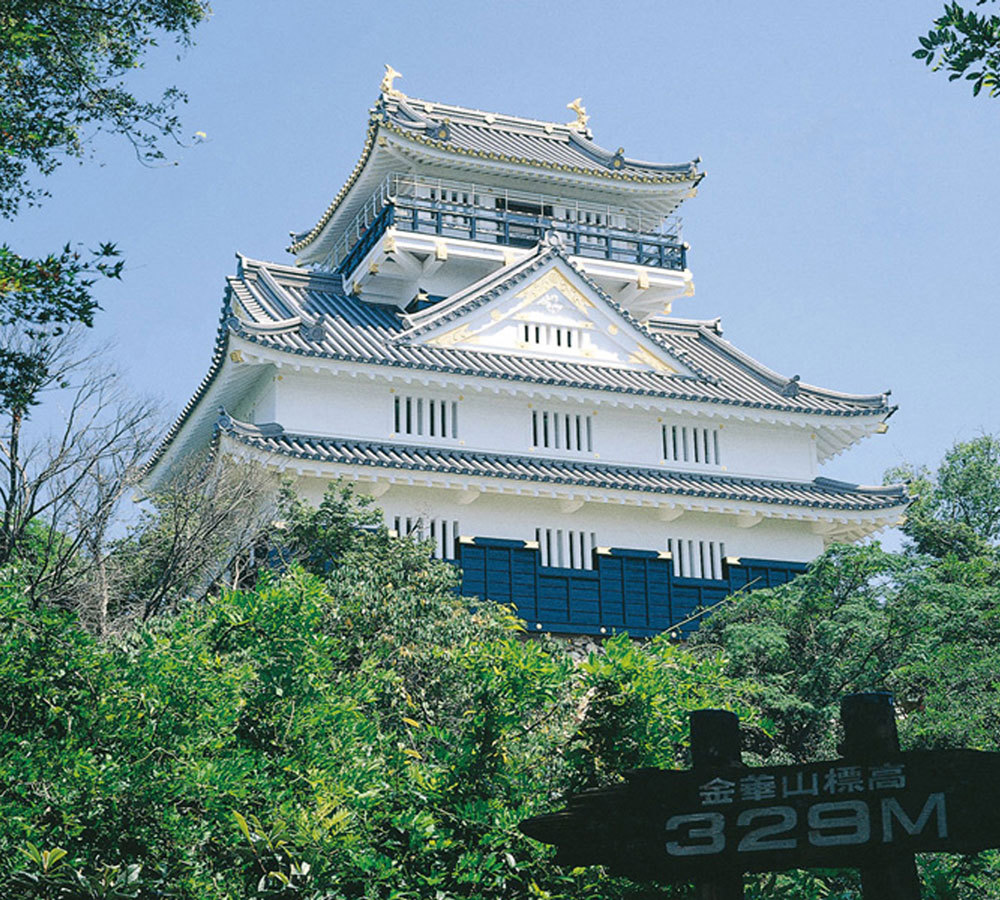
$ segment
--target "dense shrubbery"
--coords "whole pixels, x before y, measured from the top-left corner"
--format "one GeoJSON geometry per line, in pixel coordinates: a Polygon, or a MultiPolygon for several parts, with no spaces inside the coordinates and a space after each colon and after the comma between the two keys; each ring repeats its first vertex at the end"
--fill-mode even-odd
{"type": "MultiPolygon", "coordinates": [[[[549,850],[519,835],[516,822],[557,805],[564,792],[615,781],[632,767],[686,765],[687,712],[704,707],[729,707],[741,715],[750,762],[835,757],[837,705],[845,692],[889,688],[899,699],[903,748],[959,746],[1000,750],[998,563],[989,491],[977,490],[978,502],[956,502],[954,483],[967,458],[989,468],[993,449],[982,445],[953,455],[938,477],[916,472],[919,503],[908,531],[914,545],[899,555],[872,546],[833,547],[801,579],[780,588],[749,593],[714,615],[685,650],[661,638],[640,646],[621,636],[606,642],[603,653],[575,667],[559,644],[525,637],[520,622],[505,608],[460,599],[452,566],[431,560],[426,547],[390,538],[348,489],[334,487],[315,511],[286,494],[266,558],[283,573],[242,568],[245,590],[218,589],[110,639],[62,606],[40,603],[25,587],[27,569],[3,569],[0,601],[0,894],[14,898],[364,898],[651,897],[664,891],[609,878],[600,869],[556,870],[549,850]]],[[[971,858],[927,857],[920,861],[928,897],[953,900],[999,896],[996,853],[971,858]]],[[[747,880],[750,897],[858,897],[856,873],[786,873],[747,880]]],[[[168,502],[146,526],[159,536],[184,510],[168,502]]],[[[141,567],[145,545],[131,537],[125,545],[141,567]]],[[[209,523],[228,520],[231,510],[210,505],[209,523]]]]}
{"type": "Polygon", "coordinates": [[[627,882],[607,882],[597,870],[561,874],[547,863],[549,851],[518,835],[516,822],[552,806],[557,795],[572,786],[615,780],[629,766],[684,762],[687,709],[728,704],[750,719],[745,686],[726,677],[717,658],[697,659],[664,641],[640,648],[621,638],[607,644],[607,654],[576,670],[558,645],[524,638],[519,623],[506,609],[483,604],[472,612],[454,593],[455,575],[450,565],[430,560],[424,548],[377,533],[356,533],[326,579],[298,568],[156,621],[116,642],[97,642],[66,611],[31,609],[10,573],[0,595],[0,706],[6,722],[0,736],[0,879],[6,896],[71,897],[489,897],[635,894],[627,882]]]}

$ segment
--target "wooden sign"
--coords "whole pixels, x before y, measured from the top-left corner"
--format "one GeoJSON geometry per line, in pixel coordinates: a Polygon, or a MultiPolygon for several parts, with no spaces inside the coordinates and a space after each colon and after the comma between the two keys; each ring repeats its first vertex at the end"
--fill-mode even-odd
{"type": "Polygon", "coordinates": [[[641,880],[679,881],[711,877],[722,868],[750,872],[817,867],[861,867],[875,864],[888,851],[943,851],[969,853],[1000,844],[1000,754],[965,751],[905,752],[873,763],[849,758],[808,765],[756,768],[732,767],[685,771],[643,770],[632,774],[623,787],[582,793],[572,798],[565,811],[525,821],[520,827],[525,834],[558,847],[557,862],[572,866],[602,864],[617,873],[641,880]]]}
{"type": "Polygon", "coordinates": [[[572,795],[565,810],[523,821],[519,827],[526,835],[558,847],[556,862],[570,866],[599,865],[636,880],[699,881],[706,897],[742,897],[741,873],[817,867],[862,869],[865,897],[918,898],[913,852],[973,852],[1000,845],[1000,754],[966,750],[899,752],[890,695],[870,694],[846,698],[841,712],[845,727],[844,759],[800,765],[747,768],[740,763],[738,721],[730,712],[704,711],[692,715],[692,747],[695,767],[688,771],[649,769],[630,773],[624,785],[572,795]]]}

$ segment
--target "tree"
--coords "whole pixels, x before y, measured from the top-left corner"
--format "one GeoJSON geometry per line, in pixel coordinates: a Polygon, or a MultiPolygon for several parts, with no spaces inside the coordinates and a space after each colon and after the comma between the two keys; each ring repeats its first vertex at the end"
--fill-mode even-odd
{"type": "Polygon", "coordinates": [[[78,332],[72,330],[57,337],[28,337],[17,326],[0,331],[6,353],[22,356],[27,363],[12,381],[0,377],[0,513],[0,567],[14,560],[26,568],[27,588],[32,600],[69,595],[97,557],[80,555],[83,547],[97,548],[127,488],[133,484],[141,461],[146,454],[156,428],[155,411],[149,403],[128,396],[117,373],[96,366],[95,356],[83,350],[78,332]],[[36,435],[26,431],[29,408],[45,393],[58,393],[63,409],[62,423],[50,433],[36,435]]]}
{"type": "Polygon", "coordinates": [[[189,455],[160,487],[146,497],[147,506],[126,538],[109,546],[106,569],[115,586],[108,591],[114,595],[116,615],[144,621],[169,609],[175,609],[183,598],[202,599],[229,571],[234,586],[241,584],[240,568],[255,565],[247,556],[267,547],[266,533],[273,530],[276,512],[275,496],[278,486],[276,478],[257,462],[224,457],[212,448],[203,453],[189,455]]]}
{"type": "Polygon", "coordinates": [[[885,481],[906,481],[913,499],[902,531],[911,539],[913,550],[940,558],[953,554],[964,560],[993,555],[1000,535],[1000,437],[984,435],[969,442],[958,442],[948,451],[936,472],[905,465],[887,471],[885,481]]]}
{"type": "MultiPolygon", "coordinates": [[[[985,88],[990,97],[1000,97],[1000,15],[977,14],[974,10],[965,10],[957,1],[945,5],[943,14],[933,22],[933,27],[926,36],[919,37],[920,48],[913,52],[914,58],[921,59],[935,71],[943,68],[950,73],[949,80],[954,81],[963,78],[972,82],[972,92],[975,97],[985,88]]],[[[982,6],[995,0],[976,0],[976,6],[982,6]]]]}
{"type": "MultiPolygon", "coordinates": [[[[335,487],[325,505],[296,513],[302,531],[339,547],[334,565],[320,576],[293,567],[261,579],[253,590],[223,591],[201,602],[179,602],[175,615],[158,617],[117,640],[97,641],[66,611],[44,607],[33,612],[17,584],[0,585],[0,771],[12,774],[0,795],[0,892],[6,897],[118,897],[239,900],[272,897],[440,900],[444,898],[645,898],[650,892],[594,868],[565,872],[551,865],[552,851],[517,832],[517,821],[558,805],[557,794],[574,785],[618,781],[628,765],[682,765],[688,740],[686,710],[700,706],[729,706],[754,725],[750,686],[726,677],[716,656],[697,658],[664,639],[640,646],[622,637],[609,642],[605,656],[577,669],[557,642],[525,639],[523,624],[505,607],[460,598],[454,566],[432,558],[429,546],[367,527],[365,512],[335,487]]],[[[274,531],[275,544],[294,528],[274,531]]]]}
{"type": "Polygon", "coordinates": [[[162,139],[178,139],[179,122],[173,109],[187,97],[172,86],[157,100],[140,100],[127,89],[127,75],[143,65],[143,57],[163,33],[187,46],[195,26],[209,14],[209,5],[202,0],[6,0],[0,13],[0,135],[4,151],[0,156],[0,215],[10,218],[16,214],[22,201],[35,204],[43,193],[32,184],[34,174],[49,175],[64,158],[85,156],[90,138],[85,129],[106,130],[125,138],[144,162],[163,159],[162,139]]]}
{"type": "MultiPolygon", "coordinates": [[[[128,91],[126,75],[142,65],[143,56],[162,33],[189,44],[193,27],[209,13],[205,0],[7,0],[0,9],[0,217],[13,218],[24,203],[37,204],[45,193],[34,181],[51,173],[65,158],[84,157],[93,131],[107,130],[128,140],[145,163],[162,158],[161,141],[177,138],[179,123],[173,109],[186,98],[174,88],[168,88],[158,100],[139,100],[128,91]]],[[[34,528],[34,517],[61,507],[54,493],[40,499],[70,471],[77,471],[76,489],[100,470],[102,464],[84,465],[81,453],[90,442],[80,429],[81,404],[97,404],[103,417],[109,412],[108,383],[99,377],[74,400],[61,447],[54,448],[49,460],[56,468],[40,467],[32,475],[25,471],[21,432],[43,392],[65,384],[66,367],[79,363],[65,354],[65,331],[72,325],[91,327],[98,304],[92,289],[100,277],[119,278],[124,264],[114,243],[105,243],[87,254],[69,246],[38,259],[21,256],[5,243],[0,249],[0,412],[8,425],[4,446],[0,566],[16,552],[18,542],[34,528]]],[[[92,419],[94,450],[106,462],[108,421],[92,419]]],[[[137,427],[148,418],[148,409],[126,411],[117,398],[122,427],[137,427]]],[[[53,535],[51,517],[46,526],[53,535]]]]}

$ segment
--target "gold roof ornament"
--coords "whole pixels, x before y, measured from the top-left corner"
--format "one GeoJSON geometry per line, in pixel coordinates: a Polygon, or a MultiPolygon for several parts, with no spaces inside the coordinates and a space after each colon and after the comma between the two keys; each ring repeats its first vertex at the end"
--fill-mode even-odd
{"type": "Polygon", "coordinates": [[[394,88],[393,83],[396,78],[402,77],[402,74],[396,70],[389,64],[385,64],[385,72],[380,87],[381,92],[391,97],[395,97],[402,96],[402,92],[394,88]]]}
{"type": "Polygon", "coordinates": [[[578,97],[566,106],[577,115],[575,122],[567,123],[567,127],[583,132],[587,131],[587,124],[590,118],[586,113],[586,109],[582,104],[582,98],[578,97]]]}

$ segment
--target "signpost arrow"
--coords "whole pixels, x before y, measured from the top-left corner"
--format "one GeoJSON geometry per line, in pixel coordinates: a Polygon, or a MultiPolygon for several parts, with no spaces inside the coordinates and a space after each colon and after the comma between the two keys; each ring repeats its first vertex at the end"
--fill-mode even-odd
{"type": "Polygon", "coordinates": [[[565,810],[523,821],[520,826],[524,834],[558,847],[556,862],[572,866],[602,864],[613,872],[638,880],[699,881],[701,897],[741,897],[741,873],[817,867],[860,867],[866,899],[917,900],[919,894],[913,852],[973,852],[1000,845],[1000,754],[965,750],[899,752],[889,694],[846,697],[841,711],[845,726],[844,758],[820,763],[749,768],[739,762],[738,747],[699,748],[699,731],[715,732],[723,743],[733,741],[721,718],[733,714],[709,710],[716,723],[691,721],[695,768],[688,771],[649,769],[631,773],[625,785],[583,792],[569,798],[565,810]]]}

